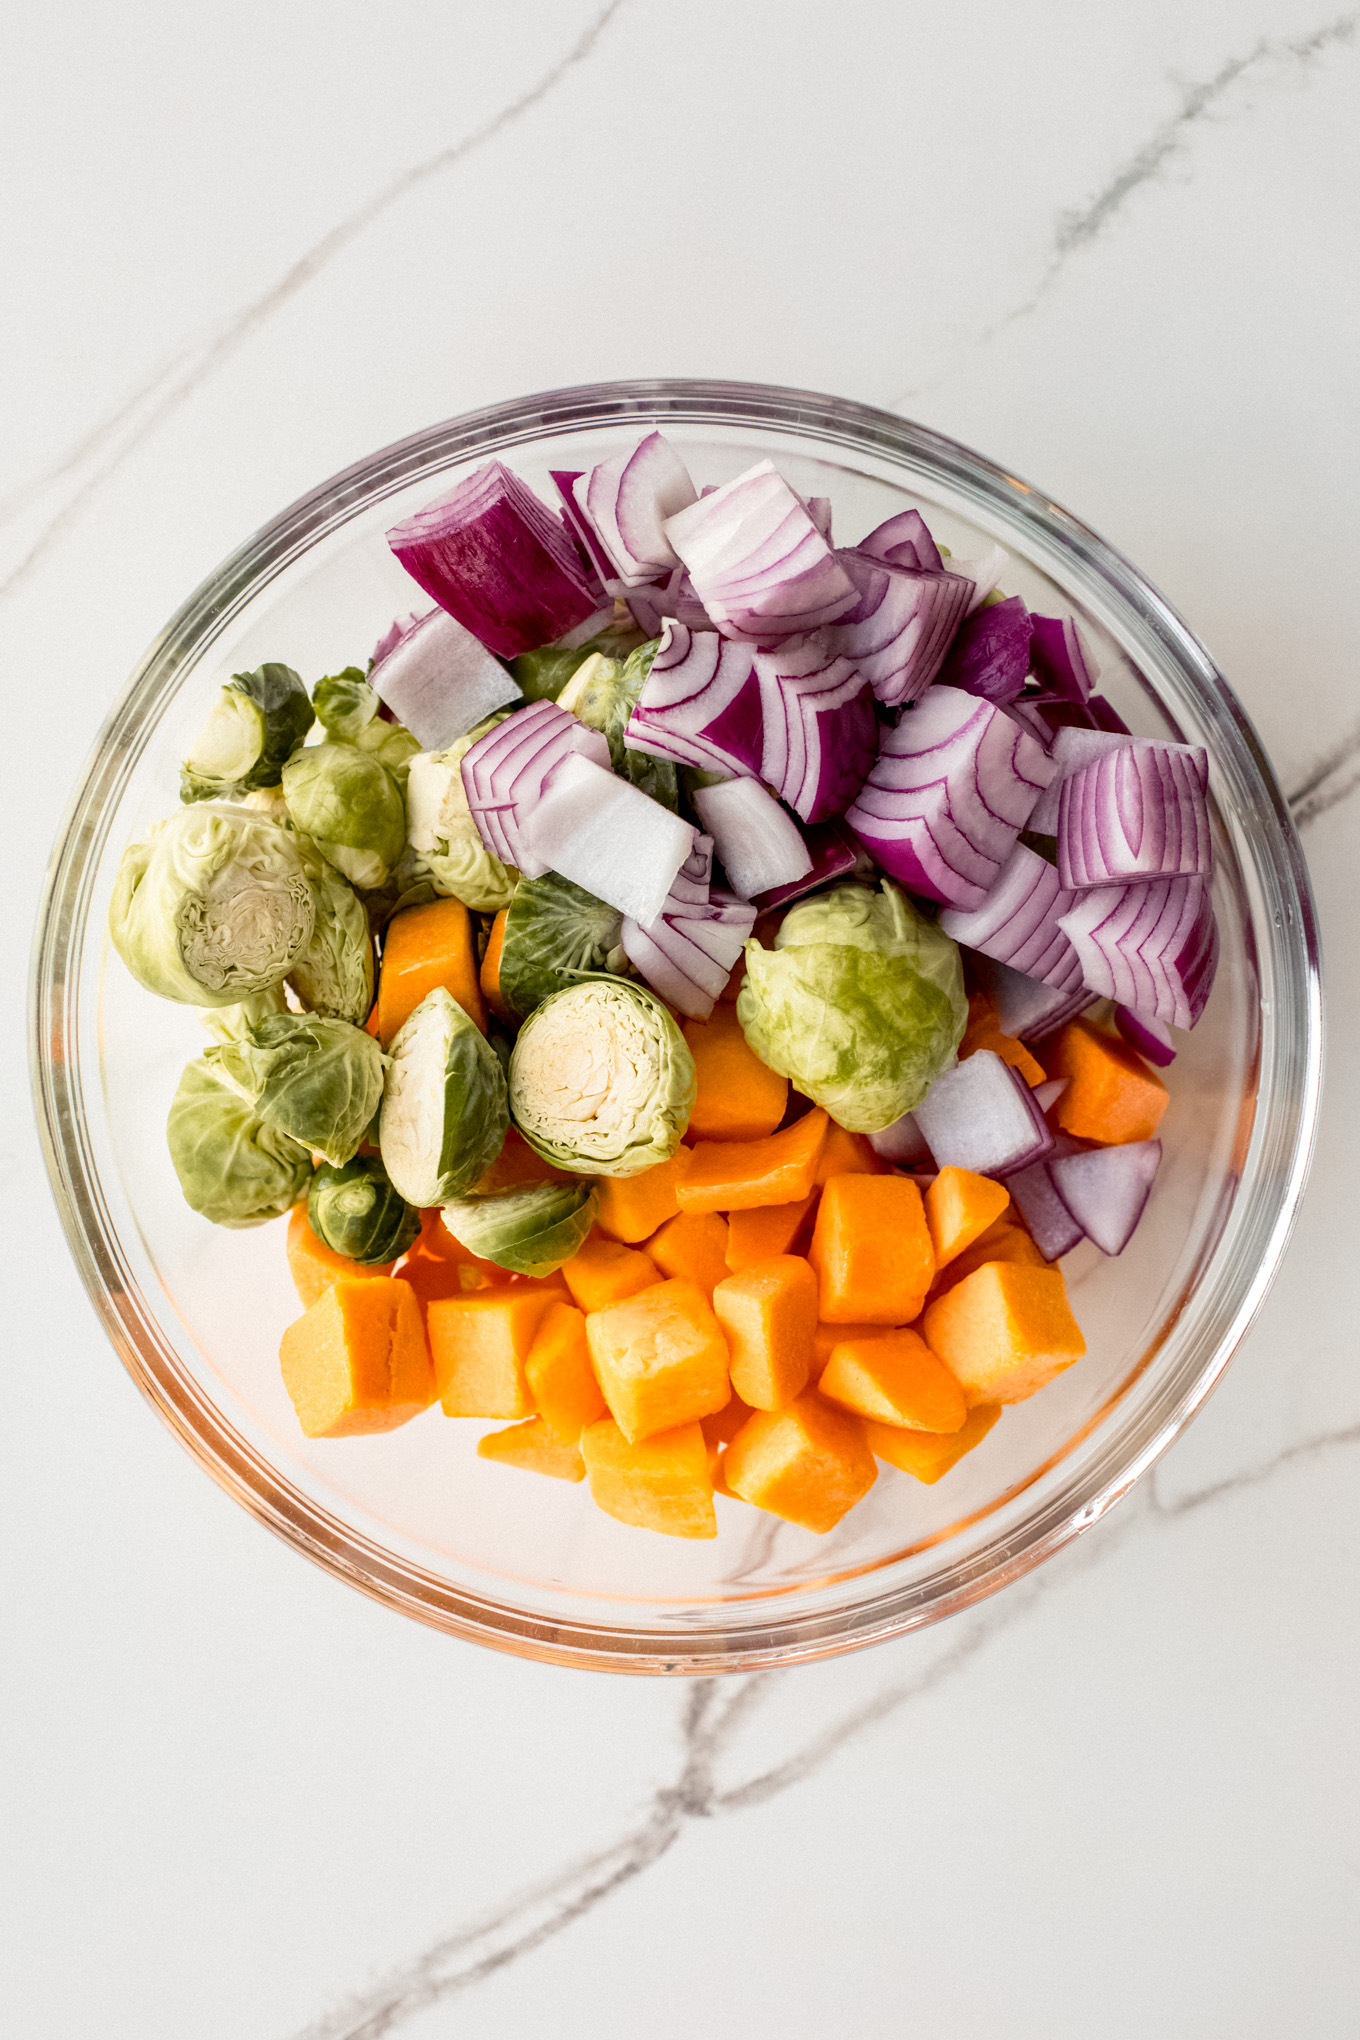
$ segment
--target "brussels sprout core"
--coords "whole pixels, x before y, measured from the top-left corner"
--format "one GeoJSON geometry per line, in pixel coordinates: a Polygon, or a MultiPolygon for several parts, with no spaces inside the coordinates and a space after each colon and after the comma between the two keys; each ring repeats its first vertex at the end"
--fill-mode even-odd
{"type": "Polygon", "coordinates": [[[622,979],[591,979],[550,996],[532,1013],[518,1036],[510,1067],[510,1109],[524,1136],[538,1152],[558,1166],[582,1173],[628,1176],[670,1158],[678,1146],[694,1103],[696,1080],[692,1055],[668,1011],[651,993],[622,979]]]}
{"type": "Polygon", "coordinates": [[[282,953],[295,959],[308,944],[313,922],[312,898],[305,878],[280,884],[277,878],[235,863],[218,872],[204,892],[185,895],[175,915],[181,955],[190,975],[212,992],[233,988],[263,989],[277,979],[277,960],[282,953]]]}
{"type": "Polygon", "coordinates": [[[256,703],[240,692],[223,688],[185,763],[186,772],[204,780],[224,784],[244,779],[261,756],[265,740],[264,720],[256,703]]]}

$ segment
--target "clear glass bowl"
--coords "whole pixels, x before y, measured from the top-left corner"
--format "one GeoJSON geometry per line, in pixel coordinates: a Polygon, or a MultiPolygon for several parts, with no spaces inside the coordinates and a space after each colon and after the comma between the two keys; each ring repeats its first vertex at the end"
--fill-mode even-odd
{"type": "Polygon", "coordinates": [[[1305,865],[1277,785],[1250,724],[1205,651],[1161,597],[1110,547],[1035,489],[966,449],[895,416],[805,391],[695,381],[606,384],[537,395],[435,426],[329,480],[250,540],[190,598],[148,653],[103,730],[55,851],[34,952],[34,1083],[49,1169],[72,1251],[114,1345],[145,1394],[201,1465],[253,1514],[321,1565],[389,1605],[454,1634],[532,1657],[599,1669],[696,1674],[816,1658],[889,1637],[957,1610],[1026,1573],[1096,1519],[1152,1464],[1212,1389],[1265,1294],[1299,1204],[1319,1093],[1321,1034],[1317,939],[1305,865]],[[549,468],[587,468],[657,422],[703,481],[720,481],[768,455],[802,491],[831,497],[839,534],[858,536],[898,507],[919,503],[939,540],[963,555],[995,537],[1013,556],[1005,587],[1040,609],[1078,612],[1097,645],[1104,689],[1135,731],[1205,744],[1211,756],[1222,960],[1209,1011],[1173,1066],[1163,1169],[1142,1227],[1118,1261],[1084,1246],[1064,1264],[1089,1354],[1038,1397],[1007,1412],[985,1443],[934,1488],[884,1467],[870,1496],[823,1539],[724,1499],[717,1542],[693,1544],[623,1528],[591,1507],[583,1490],[479,1461],[473,1427],[432,1412],[388,1437],[327,1442],[302,1439],[279,1377],[278,1336],[299,1310],[284,1263],[282,1223],[240,1233],[211,1228],[182,1204],[164,1146],[164,1117],[182,1066],[204,1041],[192,1011],[144,994],[109,951],[104,920],[120,850],[175,805],[178,769],[212,688],[231,672],[284,659],[310,680],[362,658],[391,618],[422,599],[384,544],[383,530],[495,454],[549,494],[549,468]]]}

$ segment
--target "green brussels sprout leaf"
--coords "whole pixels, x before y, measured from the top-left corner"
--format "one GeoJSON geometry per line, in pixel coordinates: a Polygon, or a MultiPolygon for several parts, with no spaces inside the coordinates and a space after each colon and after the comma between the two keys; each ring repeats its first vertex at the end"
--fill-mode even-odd
{"type": "Polygon", "coordinates": [[[566,1170],[592,1175],[629,1176],[670,1158],[678,1147],[694,1104],[697,1074],[690,1050],[666,1007],[647,989],[621,978],[591,977],[550,996],[535,1008],[521,1029],[511,1058],[509,1088],[511,1114],[525,1138],[543,1158],[566,1170]]]}
{"type": "Polygon", "coordinates": [[[582,1183],[574,1185],[537,1184],[498,1194],[452,1200],[444,1206],[444,1225],[470,1252],[518,1274],[539,1277],[550,1274],[581,1249],[593,1223],[599,1197],[592,1184],[582,1183]]]}
{"type": "Polygon", "coordinates": [[[376,1041],[361,1029],[344,1021],[317,1015],[284,1014],[263,1020],[242,1039],[209,1048],[203,1059],[215,1077],[245,1100],[260,1118],[338,1167],[351,1160],[371,1127],[382,1097],[385,1059],[376,1041]]]}
{"type": "Polygon", "coordinates": [[[187,1065],[170,1108],[166,1131],[170,1156],[184,1196],[191,1208],[216,1224],[238,1229],[262,1223],[287,1211],[305,1196],[312,1174],[309,1150],[258,1116],[238,1094],[218,1081],[204,1060],[187,1065]]]}
{"type": "Polygon", "coordinates": [[[242,1039],[264,1019],[289,1011],[283,984],[264,992],[255,994],[233,1006],[218,1008],[200,1008],[198,1018],[215,1043],[223,1043],[242,1039]]]}
{"type": "Polygon", "coordinates": [[[340,1168],[325,1164],[313,1175],[308,1198],[308,1217],[314,1234],[335,1252],[362,1265],[384,1265],[395,1261],[411,1247],[420,1230],[420,1212],[407,1203],[393,1187],[378,1157],[358,1156],[340,1168]]]}
{"type": "Polygon", "coordinates": [[[583,662],[558,696],[558,704],[607,737],[613,770],[674,812],[678,807],[678,784],[675,764],[626,747],[625,736],[627,724],[658,648],[659,638],[638,647],[623,661],[596,652],[583,662]]]}
{"type": "Polygon", "coordinates": [[[403,1025],[392,1042],[379,1123],[379,1145],[386,1171],[401,1197],[422,1210],[464,1194],[501,1151],[508,1125],[505,1076],[496,1051],[446,989],[432,989],[403,1025]]]}
{"type": "Polygon", "coordinates": [[[535,880],[521,880],[511,901],[504,926],[499,969],[500,996],[514,1013],[524,1018],[545,999],[586,974],[625,973],[629,967],[621,943],[623,918],[618,911],[567,879],[551,872],[535,880]]]}
{"type": "Polygon", "coordinates": [[[421,753],[411,761],[407,786],[409,844],[420,857],[438,894],[458,899],[473,911],[494,914],[511,902],[519,875],[487,850],[467,802],[461,774],[461,761],[469,746],[505,717],[497,714],[443,751],[421,753]]]}
{"type": "Polygon", "coordinates": [[[402,857],[406,844],[405,802],[398,782],[380,759],[348,743],[326,742],[297,751],[284,768],[281,782],[291,817],[298,831],[312,838],[321,854],[353,884],[364,889],[383,886],[402,857]]]}
{"type": "Polygon", "coordinates": [[[372,1007],[374,992],[373,945],[366,908],[343,876],[322,856],[308,836],[294,838],[312,892],[313,930],[310,942],[290,974],[289,982],[308,1011],[362,1025],[372,1007]]]}
{"type": "Polygon", "coordinates": [[[186,803],[237,797],[251,790],[278,784],[284,763],[302,742],[315,719],[313,709],[298,674],[285,664],[269,663],[250,673],[234,675],[220,690],[207,719],[181,769],[181,800],[186,803]]]}

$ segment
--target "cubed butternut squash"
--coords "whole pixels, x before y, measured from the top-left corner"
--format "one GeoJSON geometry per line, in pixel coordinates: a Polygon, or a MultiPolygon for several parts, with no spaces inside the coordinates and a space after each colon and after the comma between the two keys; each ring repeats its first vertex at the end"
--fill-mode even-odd
{"type": "Polygon", "coordinates": [[[384,938],[377,1001],[377,1036],[386,1049],[402,1025],[430,991],[443,986],[484,1033],[486,1028],[486,1009],[479,981],[477,956],[471,917],[463,903],[451,898],[441,898],[433,902],[404,909],[389,921],[384,938]]]}
{"type": "Polygon", "coordinates": [[[950,1433],[962,1428],[968,1412],[962,1388],[949,1370],[916,1332],[906,1328],[839,1343],[834,1349],[817,1385],[822,1396],[868,1420],[927,1432],[950,1433]]]}
{"type": "Polygon", "coordinates": [[[754,1409],[778,1410],[801,1394],[809,1379],[818,1314],[818,1280],[805,1258],[782,1255],[724,1279],[713,1292],[713,1307],[729,1344],[731,1382],[734,1393],[754,1409]]]}
{"type": "Polygon", "coordinates": [[[597,1222],[601,1231],[631,1246],[647,1239],[679,1211],[676,1186],[691,1161],[691,1150],[682,1144],[671,1159],[629,1177],[605,1177],[597,1180],[597,1222]]]}
{"type": "Polygon", "coordinates": [[[586,1425],[604,1418],[608,1410],[590,1363],[583,1312],[569,1302],[551,1302],[539,1323],[525,1361],[526,1385],[535,1407],[556,1437],[573,1445],[586,1425]]]}
{"type": "Polygon", "coordinates": [[[626,1524],[674,1536],[698,1539],[716,1538],[717,1530],[707,1446],[698,1420],[631,1442],[613,1420],[607,1418],[586,1428],[579,1444],[593,1501],[603,1512],[626,1524]]]}
{"type": "Polygon", "coordinates": [[[955,1166],[943,1167],[924,1194],[923,1202],[935,1256],[937,1272],[977,1239],[1005,1212],[1011,1198],[1003,1183],[955,1166]]]}
{"type": "Polygon", "coordinates": [[[559,1269],[577,1307],[588,1314],[656,1284],[662,1279],[655,1264],[646,1253],[612,1239],[595,1229],[578,1252],[559,1269]]]}
{"type": "Polygon", "coordinates": [[[806,1223],[810,1232],[809,1216],[813,1201],[812,1195],[790,1203],[733,1211],[728,1216],[727,1266],[730,1273],[738,1273],[751,1266],[793,1250],[806,1223]]]}
{"type": "Polygon", "coordinates": [[[938,1271],[929,1294],[929,1301],[945,1293],[981,1266],[993,1261],[1040,1267],[1049,1266],[1025,1227],[1008,1212],[976,1241],[938,1271]]]}
{"type": "Polygon", "coordinates": [[[885,1328],[879,1325],[862,1323],[844,1324],[830,1324],[819,1321],[814,1331],[811,1379],[816,1382],[825,1368],[835,1347],[849,1340],[881,1336],[885,1328]]]}
{"type": "Polygon", "coordinates": [[[286,1254],[290,1273],[300,1301],[308,1309],[338,1280],[391,1277],[395,1263],[364,1266],[336,1252],[319,1239],[309,1224],[307,1203],[299,1203],[290,1213],[286,1238],[286,1254]]]}
{"type": "Polygon", "coordinates": [[[721,1459],[727,1445],[754,1412],[734,1393],[723,1409],[701,1419],[701,1427],[708,1451],[710,1471],[713,1478],[716,1492],[724,1491],[719,1484],[719,1470],[721,1459]]]}
{"type": "Polygon", "coordinates": [[[693,1283],[674,1278],[589,1314],[585,1324],[592,1367],[613,1419],[630,1443],[698,1420],[723,1408],[731,1394],[727,1343],[707,1299],[693,1283]]]}
{"type": "Polygon", "coordinates": [[[682,1212],[731,1211],[796,1201],[811,1195],[829,1124],[827,1113],[819,1108],[811,1111],[792,1124],[766,1138],[742,1142],[698,1142],[693,1150],[690,1165],[678,1186],[678,1200],[682,1212]]]}
{"type": "Polygon", "coordinates": [[[866,1440],[876,1457],[924,1483],[932,1485],[987,1436],[1001,1415],[1000,1403],[975,1404],[957,1432],[932,1433],[869,1421],[865,1423],[866,1440]]]}
{"type": "Polygon", "coordinates": [[[849,1131],[832,1122],[829,1127],[815,1179],[817,1186],[822,1188],[832,1175],[849,1173],[872,1174],[889,1174],[889,1165],[878,1156],[866,1136],[849,1131]]]}
{"type": "Polygon", "coordinates": [[[983,992],[975,992],[970,996],[968,1023],[958,1051],[960,1061],[983,1049],[991,1050],[1004,1062],[1017,1069],[1032,1088],[1045,1080],[1046,1071],[1022,1041],[1002,1033],[996,1010],[983,992]]]}
{"type": "Polygon", "coordinates": [[[878,1472],[860,1420],[821,1401],[811,1390],[781,1411],[758,1411],[726,1446],[721,1469],[727,1486],[743,1500],[821,1535],[830,1530],[872,1486],[878,1472]]]}
{"type": "Polygon", "coordinates": [[[788,1098],[788,1080],[764,1063],[748,1045],[732,1004],[719,1002],[708,1019],[685,1021],[683,1031],[696,1065],[697,1097],[689,1122],[689,1134],[694,1140],[744,1141],[772,1135],[783,1119],[788,1098]]]}
{"type": "Polygon", "coordinates": [[[1058,1126],[1066,1133],[1111,1145],[1152,1139],[1169,1101],[1167,1086],[1128,1044],[1079,1018],[1066,1024],[1046,1051],[1050,1076],[1068,1080],[1053,1109],[1058,1126]]]}
{"type": "Polygon", "coordinates": [[[969,1404],[1019,1402],[1043,1387],[1085,1353],[1085,1342],[1071,1311],[1062,1274],[1058,1269],[989,1261],[926,1306],[923,1324],[925,1340],[958,1380],[969,1404]]]}
{"type": "Polygon", "coordinates": [[[647,1243],[647,1253],[664,1276],[689,1278],[711,1300],[715,1286],[729,1274],[727,1262],[729,1223],[720,1213],[686,1213],[668,1220],[647,1243]]]}
{"type": "Polygon", "coordinates": [[[522,1470],[579,1483],[585,1476],[585,1466],[577,1441],[565,1441],[540,1417],[534,1417],[503,1430],[485,1434],[477,1444],[478,1456],[522,1470]]]}
{"type": "Polygon", "coordinates": [[[430,1302],[426,1322],[438,1396],[446,1415],[453,1417],[522,1418],[535,1413],[525,1374],[525,1363],[544,1314],[555,1299],[552,1290],[502,1289],[430,1302]]]}
{"type": "Polygon", "coordinates": [[[918,1315],[935,1273],[935,1257],[918,1186],[905,1177],[844,1174],[831,1178],[823,1189],[808,1257],[819,1279],[821,1320],[830,1323],[868,1322],[887,1326],[905,1325],[918,1315]]]}
{"type": "Polygon", "coordinates": [[[386,1431],[398,1427],[429,1406],[435,1392],[431,1363],[418,1303],[409,1285],[393,1277],[362,1280],[341,1279],[330,1285],[305,1314],[285,1330],[279,1352],[283,1379],[304,1434],[312,1438],[337,1438],[386,1431]]]}

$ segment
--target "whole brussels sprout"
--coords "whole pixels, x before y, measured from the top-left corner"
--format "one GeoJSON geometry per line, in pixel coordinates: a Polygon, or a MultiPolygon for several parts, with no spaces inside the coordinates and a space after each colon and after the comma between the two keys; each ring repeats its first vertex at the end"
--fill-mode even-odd
{"type": "Polygon", "coordinates": [[[547,1183],[528,1186],[501,1193],[454,1200],[445,1205],[443,1215],[446,1228],[470,1252],[516,1273],[538,1277],[550,1274],[581,1249],[593,1223],[599,1196],[592,1184],[563,1185],[547,1183]]]}
{"type": "Polygon", "coordinates": [[[144,987],[163,996],[200,1006],[230,1006],[280,983],[294,967],[311,938],[314,912],[311,892],[292,832],[246,807],[201,802],[182,809],[123,853],[108,914],[110,938],[123,961],[144,987]]]}
{"type": "Polygon", "coordinates": [[[522,1134],[542,1157],[562,1168],[583,1174],[629,1176],[670,1158],[679,1145],[695,1101],[697,1075],[690,1050],[666,1007],[646,988],[619,978],[593,977],[548,997],[524,1022],[511,1057],[509,1087],[511,1113],[522,1134]]]}
{"type": "Polygon", "coordinates": [[[241,1097],[218,1081],[204,1060],[187,1065],[171,1105],[167,1125],[168,1149],[185,1199],[192,1209],[219,1226],[242,1228],[262,1223],[287,1211],[306,1195],[312,1172],[308,1149],[260,1118],[241,1097]]]}
{"type": "Polygon", "coordinates": [[[243,1039],[252,1028],[265,1019],[289,1010],[283,986],[279,985],[229,1007],[199,1009],[199,1020],[216,1043],[223,1043],[243,1039]]]}
{"type": "Polygon", "coordinates": [[[294,838],[312,893],[314,919],[311,939],[288,980],[309,1011],[361,1025],[372,1007],[374,992],[373,944],[366,909],[344,877],[323,857],[308,837],[298,836],[294,838]]]}
{"type": "Polygon", "coordinates": [[[308,1216],[313,1232],[334,1252],[363,1265],[384,1265],[395,1261],[412,1245],[420,1230],[420,1212],[408,1204],[393,1187],[378,1157],[358,1156],[339,1169],[326,1163],[313,1174],[308,1200],[308,1216]]]}
{"type": "Polygon", "coordinates": [[[364,889],[383,886],[400,860],[406,844],[405,800],[396,779],[380,759],[348,743],[325,742],[296,752],[283,769],[282,786],[295,827],[314,841],[322,855],[355,885],[364,889]]]}
{"type": "Polygon", "coordinates": [[[359,668],[351,668],[318,681],[312,693],[315,712],[329,739],[350,744],[378,758],[387,767],[404,791],[410,760],[420,752],[419,742],[407,728],[380,716],[381,701],[359,668]]]}
{"type": "Polygon", "coordinates": [[[607,737],[613,771],[674,812],[679,807],[676,765],[626,747],[626,728],[659,645],[659,639],[642,644],[623,661],[596,651],[580,665],[558,696],[558,704],[607,737]]]}
{"type": "Polygon", "coordinates": [[[260,1118],[338,1167],[351,1160],[370,1129],[381,1100],[386,1060],[374,1038],[347,1022],[318,1015],[283,1014],[263,1020],[242,1039],[211,1047],[202,1058],[214,1076],[244,1099],[260,1118]]]}
{"type": "Polygon", "coordinates": [[[181,768],[181,801],[188,803],[209,799],[233,799],[254,789],[278,785],[283,764],[304,739],[315,718],[312,706],[298,673],[284,664],[268,663],[251,673],[236,674],[221,688],[207,720],[181,768]]]}
{"type": "Polygon", "coordinates": [[[384,1165],[400,1195],[422,1210],[463,1194],[500,1153],[508,1124],[505,1075],[495,1049],[445,988],[438,987],[427,994],[394,1037],[383,1093],[378,1139],[384,1165]]]}
{"type": "Polygon", "coordinates": [[[458,900],[475,912],[495,913],[508,904],[514,894],[519,874],[487,850],[469,808],[461,774],[461,760],[469,746],[505,718],[497,714],[441,752],[422,752],[411,761],[407,786],[408,838],[412,850],[420,857],[438,893],[458,900]]]}
{"type": "Polygon", "coordinates": [[[937,1077],[952,1064],[966,1024],[967,1007],[958,947],[913,907],[900,889],[885,879],[879,892],[859,884],[844,884],[792,907],[779,929],[772,951],[753,939],[745,944],[746,974],[737,1002],[737,1017],[753,1052],[851,1132],[879,1132],[918,1104],[937,1077]]]}

